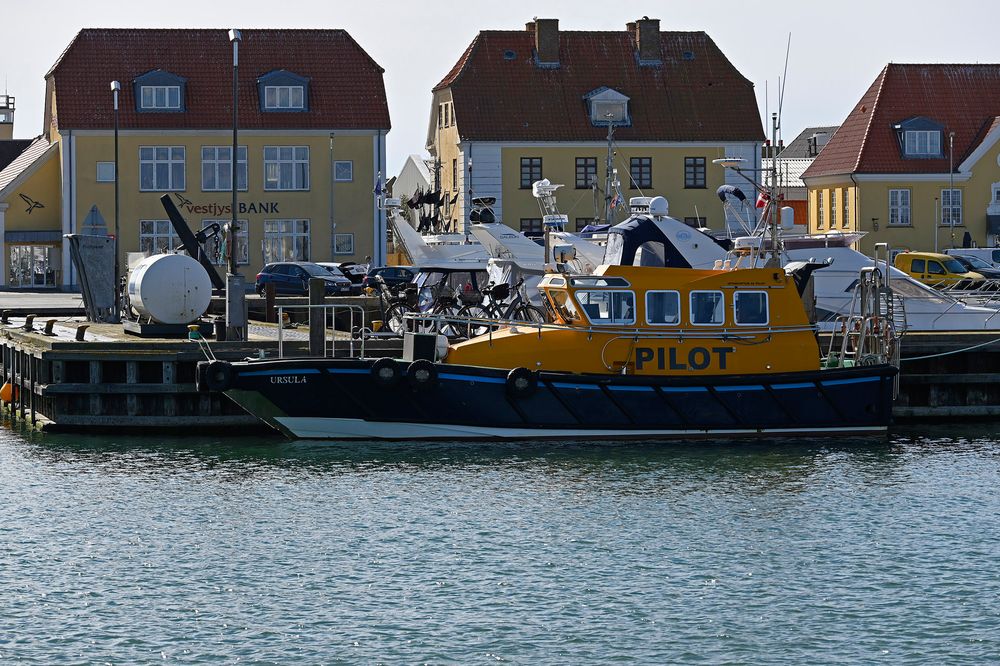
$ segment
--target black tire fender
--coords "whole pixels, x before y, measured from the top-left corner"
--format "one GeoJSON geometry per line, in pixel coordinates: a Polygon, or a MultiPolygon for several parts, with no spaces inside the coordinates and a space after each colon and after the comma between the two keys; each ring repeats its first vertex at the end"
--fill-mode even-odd
{"type": "Polygon", "coordinates": [[[511,370],[508,374],[506,380],[506,390],[509,397],[516,398],[520,398],[529,396],[534,393],[537,388],[537,375],[526,368],[522,367],[518,367],[511,370]]]}
{"type": "Polygon", "coordinates": [[[407,372],[407,378],[411,387],[415,389],[423,389],[430,388],[436,385],[438,378],[438,373],[434,363],[426,359],[420,359],[412,362],[408,367],[407,372]]]}
{"type": "Polygon", "coordinates": [[[373,363],[371,367],[371,374],[374,382],[378,387],[388,388],[397,384],[401,377],[402,373],[401,369],[395,360],[390,358],[380,358],[373,363]]]}
{"type": "Polygon", "coordinates": [[[228,362],[222,361],[213,361],[208,363],[204,373],[204,383],[209,391],[223,392],[231,388],[233,377],[233,368],[228,362]]]}

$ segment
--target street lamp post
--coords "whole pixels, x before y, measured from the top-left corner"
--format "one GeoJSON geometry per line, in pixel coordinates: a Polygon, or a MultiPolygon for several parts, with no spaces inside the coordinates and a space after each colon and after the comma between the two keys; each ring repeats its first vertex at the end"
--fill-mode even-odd
{"type": "Polygon", "coordinates": [[[121,309],[120,302],[120,281],[121,277],[120,268],[120,213],[119,178],[119,94],[122,86],[119,81],[113,80],[110,85],[113,96],[114,138],[114,277],[114,301],[111,321],[115,323],[119,322],[121,309]]]}
{"type": "Polygon", "coordinates": [[[237,29],[230,29],[228,35],[233,48],[232,109],[233,144],[231,158],[231,182],[232,194],[230,227],[227,242],[229,258],[226,286],[226,331],[225,336],[227,340],[241,341],[245,339],[246,313],[244,277],[237,272],[237,262],[236,257],[238,246],[237,238],[239,227],[237,216],[238,115],[238,58],[239,44],[242,38],[241,31],[237,29]]]}

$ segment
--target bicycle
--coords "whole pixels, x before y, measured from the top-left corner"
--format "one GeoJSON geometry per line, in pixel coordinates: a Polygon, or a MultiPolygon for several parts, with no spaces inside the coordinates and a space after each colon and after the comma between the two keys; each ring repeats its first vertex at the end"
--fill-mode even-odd
{"type": "Polygon", "coordinates": [[[512,287],[504,282],[498,284],[490,283],[483,290],[484,300],[483,304],[468,304],[458,311],[458,316],[470,319],[469,330],[470,337],[475,337],[492,331],[498,326],[480,320],[493,320],[520,323],[538,324],[546,322],[546,313],[540,308],[529,303],[523,289],[524,279],[520,278],[513,286],[514,299],[507,303],[512,287]]]}
{"type": "Polygon", "coordinates": [[[393,333],[401,336],[406,329],[405,314],[418,312],[417,307],[417,288],[406,283],[395,291],[390,288],[381,275],[376,275],[375,280],[377,285],[384,325],[393,333]]]}

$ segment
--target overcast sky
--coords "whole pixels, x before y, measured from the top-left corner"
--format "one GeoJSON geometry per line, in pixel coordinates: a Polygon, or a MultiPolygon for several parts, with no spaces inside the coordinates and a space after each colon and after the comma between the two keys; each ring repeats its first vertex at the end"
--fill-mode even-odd
{"type": "Polygon", "coordinates": [[[755,84],[762,116],[766,80],[774,111],[777,81],[784,67],[786,40],[791,32],[791,52],[783,112],[786,143],[806,126],[838,124],[887,62],[1000,62],[995,1],[955,0],[946,3],[923,0],[844,0],[834,4],[792,0],[755,2],[600,2],[593,0],[526,1],[522,0],[468,0],[461,2],[298,0],[172,0],[162,3],[91,0],[4,0],[0,14],[6,36],[0,54],[0,75],[17,101],[15,137],[28,138],[42,132],[43,76],[80,27],[345,28],[386,71],[385,78],[393,128],[388,138],[389,175],[396,174],[409,153],[422,153],[428,118],[431,88],[444,76],[480,29],[520,29],[534,16],[559,18],[562,30],[623,30],[626,22],[645,15],[660,19],[662,30],[705,30],[741,72],[755,84]]]}

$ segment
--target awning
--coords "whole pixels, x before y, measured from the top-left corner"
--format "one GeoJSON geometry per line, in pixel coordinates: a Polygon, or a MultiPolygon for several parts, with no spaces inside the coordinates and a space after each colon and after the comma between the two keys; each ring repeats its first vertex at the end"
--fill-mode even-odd
{"type": "Polygon", "coordinates": [[[995,235],[1000,234],[1000,215],[987,215],[987,226],[989,235],[995,235]]]}
{"type": "Polygon", "coordinates": [[[6,231],[4,235],[4,239],[6,243],[62,243],[62,232],[58,230],[53,231],[29,230],[21,231],[6,231]]]}

